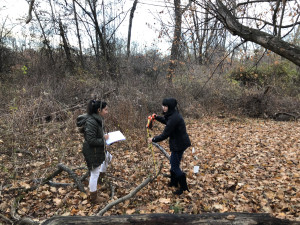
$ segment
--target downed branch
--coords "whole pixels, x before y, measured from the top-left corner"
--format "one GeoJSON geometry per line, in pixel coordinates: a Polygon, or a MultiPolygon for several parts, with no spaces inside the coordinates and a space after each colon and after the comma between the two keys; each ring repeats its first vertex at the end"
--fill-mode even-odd
{"type": "MultiPolygon", "coordinates": [[[[81,192],[85,192],[84,188],[80,180],[76,174],[70,169],[66,166],[62,164],[58,164],[58,170],[57,170],[52,174],[46,178],[41,180],[38,184],[26,189],[24,188],[18,188],[10,189],[9,191],[17,190],[20,192],[27,192],[32,191],[38,188],[40,185],[52,183],[50,180],[51,180],[58,175],[63,171],[66,171],[69,175],[74,181],[76,185],[81,192]]],[[[23,218],[23,219],[17,214],[17,210],[19,203],[22,199],[24,197],[22,194],[12,200],[11,205],[11,217],[16,221],[18,221],[18,224],[35,224],[37,223],[28,218],[23,218]]],[[[72,184],[63,184],[64,186],[70,185],[72,184]]],[[[61,185],[63,185],[62,184],[58,184],[61,185]]]]}
{"type": "MultiPolygon", "coordinates": [[[[11,213],[10,211],[11,216],[14,221],[12,221],[6,218],[4,218],[7,222],[11,222],[11,224],[26,225],[37,225],[40,223],[35,221],[30,218],[26,217],[21,218],[21,216],[17,214],[17,210],[19,206],[19,202],[23,199],[24,196],[22,195],[20,195],[14,199],[12,199],[11,206],[11,213]],[[15,221],[17,222],[14,222],[15,221]]],[[[4,217],[0,214],[2,218],[4,217]]]]}
{"type": "Polygon", "coordinates": [[[163,147],[158,144],[154,142],[151,143],[156,147],[166,156],[168,160],[170,160],[170,156],[163,147]]]}
{"type": "Polygon", "coordinates": [[[47,178],[34,180],[37,184],[29,188],[19,187],[10,189],[2,192],[9,192],[18,191],[19,193],[24,192],[26,193],[32,191],[45,184],[47,184],[50,186],[54,186],[59,187],[57,186],[64,187],[69,186],[74,184],[62,183],[57,183],[51,182],[52,179],[60,174],[61,172],[66,171],[73,180],[74,180],[75,184],[81,192],[85,192],[84,187],[82,184],[81,180],[83,180],[87,178],[86,174],[81,178],[78,177],[75,172],[74,172],[63,164],[58,164],[58,170],[57,170],[49,176],[47,178]]]}
{"type": "Polygon", "coordinates": [[[30,218],[26,217],[25,217],[21,219],[15,224],[20,225],[39,225],[40,223],[35,221],[30,218]]]}
{"type": "Polygon", "coordinates": [[[268,214],[246,213],[240,213],[234,212],[232,213],[214,213],[192,214],[148,214],[126,215],[101,217],[97,216],[67,216],[54,217],[49,219],[45,221],[42,225],[58,225],[62,224],[67,225],[87,224],[92,225],[101,224],[112,225],[116,224],[120,225],[137,224],[146,225],[161,224],[184,225],[201,224],[215,224],[224,225],[237,224],[250,225],[267,224],[294,225],[299,224],[298,222],[281,219],[273,217],[268,214]]]}
{"type": "Polygon", "coordinates": [[[85,192],[84,187],[81,182],[77,175],[75,174],[76,173],[64,165],[62,164],[58,164],[58,168],[62,170],[67,172],[74,181],[76,185],[81,192],[85,192]]]}
{"type": "Polygon", "coordinates": [[[16,198],[11,200],[11,208],[10,212],[12,219],[17,221],[21,219],[21,217],[17,214],[17,210],[19,205],[19,203],[23,198],[25,196],[21,195],[17,197],[16,198]]]}
{"type": "Polygon", "coordinates": [[[103,208],[97,215],[97,216],[101,216],[107,211],[114,206],[133,197],[138,192],[149,183],[153,181],[160,173],[162,168],[162,163],[159,170],[154,177],[151,177],[151,176],[146,179],[138,186],[135,189],[125,196],[116,200],[116,201],[110,203],[103,208]]]}
{"type": "Polygon", "coordinates": [[[6,222],[12,224],[13,224],[13,221],[8,218],[5,216],[1,214],[0,213],[0,218],[6,222]]]}
{"type": "Polygon", "coordinates": [[[90,172],[88,170],[80,179],[81,183],[82,182],[89,177],[90,172]]]}
{"type": "Polygon", "coordinates": [[[57,170],[52,174],[48,177],[44,179],[43,179],[39,182],[38,183],[38,184],[33,186],[29,188],[20,187],[16,188],[9,189],[9,190],[3,192],[9,192],[18,191],[20,194],[20,192],[24,192],[26,193],[32,191],[36,189],[40,186],[46,184],[55,177],[60,174],[63,170],[60,168],[57,170]]]}
{"type": "Polygon", "coordinates": [[[274,120],[279,121],[295,121],[300,118],[300,116],[296,115],[295,113],[279,112],[280,113],[276,113],[273,117],[274,120]]]}

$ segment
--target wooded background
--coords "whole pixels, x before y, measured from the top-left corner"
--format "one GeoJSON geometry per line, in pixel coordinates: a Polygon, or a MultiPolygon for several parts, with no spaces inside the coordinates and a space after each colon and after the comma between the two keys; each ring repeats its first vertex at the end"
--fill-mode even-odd
{"type": "MultiPolygon", "coordinates": [[[[253,118],[270,122],[269,128],[280,129],[270,121],[288,121],[294,134],[299,133],[300,99],[300,25],[299,16],[300,2],[296,0],[223,1],[177,0],[144,1],[133,0],[103,1],[97,0],[23,0],[28,2],[28,13],[25,18],[20,18],[19,25],[30,27],[29,32],[23,30],[22,37],[15,34],[16,24],[12,24],[9,17],[0,19],[0,128],[1,174],[0,193],[3,194],[0,205],[1,215],[4,221],[11,223],[20,219],[15,213],[33,216],[28,210],[20,211],[8,204],[7,199],[20,197],[20,190],[32,191],[36,194],[34,189],[49,184],[58,164],[66,165],[57,175],[64,171],[73,176],[71,171],[77,166],[74,158],[80,149],[81,138],[75,127],[75,120],[78,115],[85,112],[87,102],[91,99],[102,99],[108,102],[110,113],[106,127],[111,131],[118,129],[125,133],[129,144],[121,147],[128,150],[142,148],[146,138],[144,134],[147,115],[154,113],[161,113],[161,102],[163,98],[172,96],[179,101],[179,109],[183,116],[197,124],[206,118],[213,116],[217,120],[227,118],[233,123],[253,118]],[[169,52],[162,52],[155,47],[144,49],[131,41],[132,32],[136,29],[134,16],[141,4],[152,6],[159,4],[161,10],[154,15],[160,28],[157,32],[157,39],[163,39],[169,46],[169,52]],[[31,171],[27,173],[28,180],[22,181],[23,172],[32,163],[35,171],[41,164],[42,175],[31,171]],[[120,37],[119,32],[126,19],[128,31],[126,36],[120,37]],[[127,11],[123,10],[125,4],[133,6],[127,11]],[[65,142],[73,142],[70,147],[65,142]],[[46,160],[52,163],[41,163],[46,160]]],[[[299,217],[299,207],[293,208],[285,207],[275,215],[290,212],[288,219],[299,217]]],[[[299,174],[299,157],[289,165],[299,174]]],[[[300,146],[296,136],[290,147],[294,152],[300,146]]],[[[209,203],[203,203],[196,213],[207,211],[209,203]]],[[[65,204],[56,199],[57,205],[65,204]]],[[[195,139],[199,136],[195,128],[195,139]]],[[[218,211],[218,207],[209,209],[218,211]]],[[[60,189],[59,194],[66,194],[60,189]]],[[[83,168],[79,173],[85,173],[83,168]]],[[[76,215],[76,210],[70,214],[76,215]]]]}

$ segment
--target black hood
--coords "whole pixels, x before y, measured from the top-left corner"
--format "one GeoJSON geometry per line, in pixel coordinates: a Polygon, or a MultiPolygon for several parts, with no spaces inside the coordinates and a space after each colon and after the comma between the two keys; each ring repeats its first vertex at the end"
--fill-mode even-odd
{"type": "Polygon", "coordinates": [[[168,108],[168,112],[167,112],[168,114],[174,111],[175,111],[177,104],[177,100],[173,98],[167,98],[163,99],[162,105],[165,106],[169,107],[168,108]]]}

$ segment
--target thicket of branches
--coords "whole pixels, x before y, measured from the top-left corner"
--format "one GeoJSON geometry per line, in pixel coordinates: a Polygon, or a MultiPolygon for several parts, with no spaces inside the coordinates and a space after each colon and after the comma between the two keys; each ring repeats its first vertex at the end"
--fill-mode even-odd
{"type": "MultiPolygon", "coordinates": [[[[131,30],[134,20],[134,15],[138,2],[134,1],[132,7],[126,11],[123,7],[115,8],[112,2],[101,3],[97,1],[38,1],[30,0],[29,11],[26,23],[31,28],[25,39],[18,40],[13,34],[13,27],[6,20],[2,21],[0,36],[0,85],[1,115],[14,117],[17,121],[31,124],[37,121],[57,119],[62,120],[75,110],[84,106],[90,98],[102,98],[109,102],[115,111],[113,115],[117,118],[124,118],[131,122],[125,126],[142,127],[146,114],[160,110],[161,101],[164,97],[172,96],[178,99],[182,113],[187,116],[198,117],[213,113],[217,115],[227,113],[232,113],[255,117],[275,118],[278,113],[288,113],[294,119],[299,117],[300,73],[297,64],[299,37],[299,16],[293,19],[291,24],[289,19],[298,12],[297,3],[292,1],[267,1],[240,3],[232,3],[192,1],[186,3],[176,0],[173,5],[166,4],[164,10],[159,13],[157,18],[162,25],[159,37],[169,38],[172,43],[170,56],[162,55],[155,48],[142,51],[132,48],[130,41],[131,30]],[[118,28],[130,13],[127,42],[117,36],[118,28]],[[262,3],[271,8],[272,19],[269,23],[266,15],[252,11],[262,3]],[[171,29],[160,15],[167,11],[173,24],[171,29]],[[254,34],[250,38],[244,33],[246,29],[254,34]],[[245,21],[257,29],[251,28],[241,24],[245,21]],[[256,38],[260,40],[269,39],[274,41],[260,43],[256,38]],[[273,27],[273,31],[269,33],[262,32],[273,27]],[[251,12],[255,13],[255,18],[247,16],[251,12]],[[290,54],[296,61],[288,61],[290,54]],[[274,49],[279,44],[281,50],[274,49]],[[71,44],[70,39],[77,40],[71,44]],[[58,38],[60,45],[55,44],[58,38]],[[233,37],[237,35],[243,39],[233,37]]],[[[125,2],[120,0],[120,5],[124,6],[125,2]]]]}

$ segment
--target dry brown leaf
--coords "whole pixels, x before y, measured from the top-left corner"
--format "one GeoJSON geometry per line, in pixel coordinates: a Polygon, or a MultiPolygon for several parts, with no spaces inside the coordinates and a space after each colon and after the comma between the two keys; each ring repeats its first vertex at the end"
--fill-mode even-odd
{"type": "Polygon", "coordinates": [[[58,198],[54,198],[56,199],[53,199],[54,204],[57,206],[61,206],[62,202],[62,200],[58,198]]]}
{"type": "Polygon", "coordinates": [[[159,201],[159,202],[164,203],[170,203],[171,201],[171,199],[164,198],[160,198],[159,201]]]}
{"type": "Polygon", "coordinates": [[[134,213],[136,210],[134,209],[128,209],[127,211],[126,209],[126,214],[130,215],[134,213]]]}

